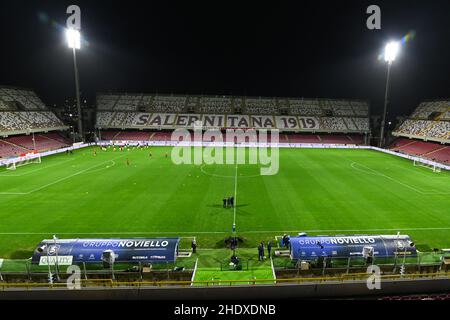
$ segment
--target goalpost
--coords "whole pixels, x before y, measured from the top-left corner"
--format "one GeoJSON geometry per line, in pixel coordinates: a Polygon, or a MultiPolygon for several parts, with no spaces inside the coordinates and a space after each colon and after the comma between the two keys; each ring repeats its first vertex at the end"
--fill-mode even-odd
{"type": "Polygon", "coordinates": [[[41,163],[41,157],[39,153],[30,153],[22,155],[21,156],[6,164],[6,169],[9,170],[15,170],[19,167],[24,166],[29,164],[40,163],[41,163]]]}
{"type": "Polygon", "coordinates": [[[441,168],[430,162],[431,163],[429,163],[414,159],[413,163],[415,167],[423,167],[432,170],[432,171],[437,173],[441,172],[441,168]]]}

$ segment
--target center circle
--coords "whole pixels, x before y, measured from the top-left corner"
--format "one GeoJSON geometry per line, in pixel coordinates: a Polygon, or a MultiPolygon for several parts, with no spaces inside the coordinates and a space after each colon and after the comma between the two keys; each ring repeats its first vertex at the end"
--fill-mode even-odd
{"type": "MultiPolygon", "coordinates": [[[[203,164],[200,168],[201,172],[206,175],[214,177],[226,178],[235,179],[235,165],[211,165],[203,164]],[[217,168],[217,166],[222,166],[220,167],[226,166],[230,168],[230,175],[219,174],[215,173],[208,172],[206,168],[211,166],[214,166],[214,168],[217,168]]],[[[261,174],[259,174],[259,166],[258,169],[258,174],[250,174],[252,175],[242,174],[239,170],[239,165],[238,167],[238,178],[253,178],[261,176],[261,174]]],[[[247,166],[246,169],[248,168],[247,166]]]]}

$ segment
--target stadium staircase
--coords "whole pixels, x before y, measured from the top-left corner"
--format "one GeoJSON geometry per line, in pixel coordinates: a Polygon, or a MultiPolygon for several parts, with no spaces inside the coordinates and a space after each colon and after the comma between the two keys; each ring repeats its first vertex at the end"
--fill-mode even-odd
{"type": "Polygon", "coordinates": [[[395,146],[393,147],[396,149],[398,149],[406,147],[415,143],[416,143],[416,141],[412,141],[403,145],[395,146]]]}
{"type": "Polygon", "coordinates": [[[49,140],[53,142],[60,143],[66,143],[66,141],[62,141],[62,139],[60,140],[44,135],[39,134],[38,137],[39,137],[49,140]]]}
{"type": "Polygon", "coordinates": [[[422,154],[422,156],[424,156],[428,157],[434,153],[439,152],[450,147],[446,146],[443,146],[443,147],[436,149],[426,153],[422,154]]]}
{"type": "Polygon", "coordinates": [[[112,138],[111,140],[115,140],[115,138],[119,136],[121,132],[122,131],[118,131],[112,138]]]}

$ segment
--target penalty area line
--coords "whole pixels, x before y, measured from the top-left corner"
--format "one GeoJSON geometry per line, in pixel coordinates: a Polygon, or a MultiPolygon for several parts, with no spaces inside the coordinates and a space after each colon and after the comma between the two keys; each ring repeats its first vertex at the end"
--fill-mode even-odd
{"type": "Polygon", "coordinates": [[[0,192],[0,195],[28,195],[46,188],[53,185],[84,173],[89,171],[89,170],[93,169],[110,162],[124,157],[127,155],[122,155],[122,156],[115,158],[114,159],[105,161],[101,163],[82,170],[74,173],[70,175],[51,182],[42,186],[36,188],[30,191],[26,192],[0,192]]]}

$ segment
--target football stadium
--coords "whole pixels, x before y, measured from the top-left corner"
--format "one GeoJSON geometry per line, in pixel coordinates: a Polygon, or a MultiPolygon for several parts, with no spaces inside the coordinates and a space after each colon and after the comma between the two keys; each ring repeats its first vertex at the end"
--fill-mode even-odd
{"type": "MultiPolygon", "coordinates": [[[[199,299],[229,297],[247,290],[255,299],[274,296],[292,298],[368,297],[379,299],[450,299],[450,97],[430,96],[409,107],[406,114],[392,125],[386,118],[386,108],[396,109],[388,98],[390,67],[396,64],[397,42],[386,45],[382,65],[388,68],[384,112],[358,94],[353,98],[337,98],[327,95],[312,97],[271,95],[158,93],[149,86],[145,92],[128,92],[128,87],[106,90],[94,88],[94,99],[91,105],[80,103],[77,63],[74,58],[76,89],[74,108],[69,110],[53,106],[34,87],[0,84],[0,299],[12,292],[22,298],[51,297],[52,293],[85,299],[93,292],[104,298],[133,296],[141,299],[159,297],[199,299]]],[[[76,28],[67,33],[74,57],[83,50],[70,35],[80,30],[76,28]]],[[[409,50],[403,42],[401,50],[409,50]]]]}

